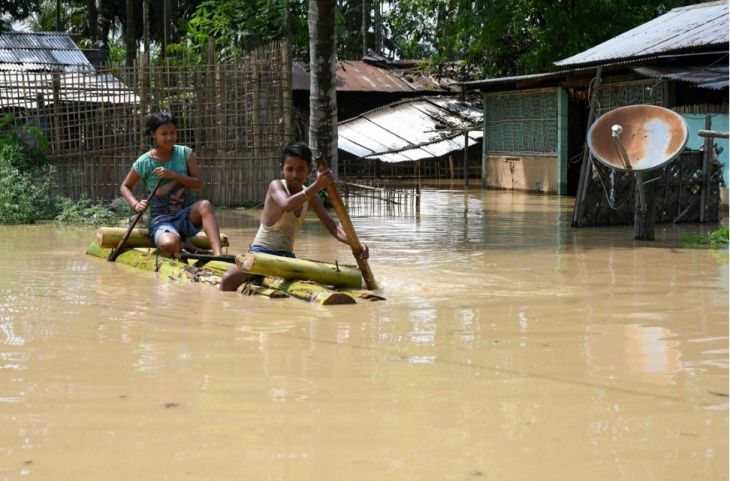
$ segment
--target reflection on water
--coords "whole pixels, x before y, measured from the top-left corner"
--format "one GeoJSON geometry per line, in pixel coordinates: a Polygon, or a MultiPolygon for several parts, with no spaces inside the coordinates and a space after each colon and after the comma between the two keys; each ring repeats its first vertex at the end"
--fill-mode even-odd
{"type": "MultiPolygon", "coordinates": [[[[95,233],[87,229],[60,229],[52,225],[2,226],[0,265],[0,479],[384,479],[693,479],[728,479],[728,251],[682,249],[678,239],[698,226],[657,226],[655,243],[633,242],[633,227],[571,229],[572,199],[504,192],[424,189],[419,210],[389,206],[350,209],[360,239],[371,247],[371,266],[388,301],[347,306],[310,306],[298,300],[272,300],[219,292],[213,286],[179,284],[82,254],[95,233]]],[[[353,264],[349,248],[332,240],[314,217],[308,219],[296,244],[298,257],[353,264]]],[[[230,209],[218,213],[234,252],[246,250],[258,227],[258,211],[230,209]]]]}

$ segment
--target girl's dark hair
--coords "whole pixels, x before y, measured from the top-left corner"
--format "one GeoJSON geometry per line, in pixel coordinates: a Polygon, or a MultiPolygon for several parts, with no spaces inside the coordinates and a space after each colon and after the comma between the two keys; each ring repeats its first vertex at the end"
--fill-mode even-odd
{"type": "Polygon", "coordinates": [[[312,152],[306,143],[301,141],[298,141],[287,144],[282,150],[282,153],[280,163],[282,166],[287,157],[297,157],[301,158],[306,161],[310,168],[312,167],[312,152]]]}
{"type": "Polygon", "coordinates": [[[170,123],[176,126],[176,122],[175,118],[172,113],[164,111],[158,112],[149,114],[146,119],[146,127],[145,134],[150,135],[154,133],[159,127],[165,124],[170,123]]]}

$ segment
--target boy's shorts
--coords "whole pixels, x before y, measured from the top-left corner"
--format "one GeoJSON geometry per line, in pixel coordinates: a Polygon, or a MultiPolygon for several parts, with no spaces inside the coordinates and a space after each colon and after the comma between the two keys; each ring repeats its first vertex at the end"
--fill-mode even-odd
{"type": "Polygon", "coordinates": [[[195,226],[190,219],[190,213],[192,209],[192,205],[172,215],[159,218],[161,219],[156,219],[150,228],[151,233],[151,237],[155,246],[157,246],[157,242],[160,235],[165,232],[170,232],[177,235],[182,239],[188,238],[194,236],[201,230],[202,226],[195,226]]]}
{"type": "Polygon", "coordinates": [[[275,250],[266,248],[259,245],[254,245],[250,247],[249,252],[260,253],[268,254],[283,257],[294,258],[296,257],[293,252],[286,251],[280,250],[275,250]]]}

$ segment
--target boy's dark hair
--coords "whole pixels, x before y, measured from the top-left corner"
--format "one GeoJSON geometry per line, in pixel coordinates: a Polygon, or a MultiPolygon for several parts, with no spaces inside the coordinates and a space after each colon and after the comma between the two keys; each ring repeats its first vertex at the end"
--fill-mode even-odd
{"type": "Polygon", "coordinates": [[[280,164],[283,165],[286,158],[289,157],[297,157],[301,158],[306,161],[309,166],[312,167],[312,151],[305,142],[300,141],[296,141],[286,145],[282,150],[280,164]]]}
{"type": "Polygon", "coordinates": [[[146,127],[145,134],[150,135],[154,133],[159,127],[165,124],[170,123],[176,126],[176,120],[172,113],[164,111],[149,114],[146,119],[146,127]]]}

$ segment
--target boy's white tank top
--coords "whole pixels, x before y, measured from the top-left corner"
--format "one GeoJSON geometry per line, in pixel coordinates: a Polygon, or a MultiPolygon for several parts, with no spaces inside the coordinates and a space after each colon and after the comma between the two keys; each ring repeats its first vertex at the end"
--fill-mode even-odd
{"type": "MultiPolygon", "coordinates": [[[[293,252],[293,247],[296,234],[303,224],[308,205],[308,201],[302,205],[302,209],[300,215],[296,216],[293,210],[283,212],[281,216],[274,225],[268,227],[261,223],[253,244],[272,250],[293,252]]],[[[288,195],[291,196],[289,189],[285,180],[281,178],[282,185],[288,195]]]]}

